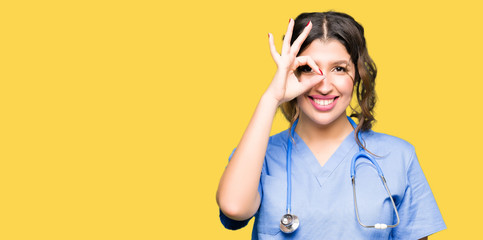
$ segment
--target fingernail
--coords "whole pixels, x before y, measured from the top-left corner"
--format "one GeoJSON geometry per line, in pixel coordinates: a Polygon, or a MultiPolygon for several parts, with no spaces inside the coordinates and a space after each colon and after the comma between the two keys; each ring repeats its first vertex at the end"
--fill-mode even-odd
{"type": "Polygon", "coordinates": [[[321,75],[324,75],[321,69],[319,69],[321,75]]]}
{"type": "Polygon", "coordinates": [[[311,22],[312,21],[309,21],[306,26],[307,27],[311,22]]]}
{"type": "Polygon", "coordinates": [[[268,38],[270,38],[270,33],[268,33],[268,38]]]}
{"type": "Polygon", "coordinates": [[[292,19],[290,17],[289,19],[289,23],[290,23],[292,19]]]}

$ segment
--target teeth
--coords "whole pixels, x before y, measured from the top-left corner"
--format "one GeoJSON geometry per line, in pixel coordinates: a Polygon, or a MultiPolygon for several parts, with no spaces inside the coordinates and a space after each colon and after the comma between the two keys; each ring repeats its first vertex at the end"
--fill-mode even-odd
{"type": "Polygon", "coordinates": [[[319,105],[326,106],[332,103],[333,103],[334,99],[327,100],[317,99],[313,99],[315,103],[317,103],[319,105]]]}

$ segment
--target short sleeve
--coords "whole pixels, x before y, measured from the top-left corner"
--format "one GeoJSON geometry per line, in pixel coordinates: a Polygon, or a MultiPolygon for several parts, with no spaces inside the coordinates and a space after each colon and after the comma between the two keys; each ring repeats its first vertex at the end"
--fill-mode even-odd
{"type": "Polygon", "coordinates": [[[400,218],[400,224],[392,231],[393,239],[419,239],[425,237],[442,230],[446,229],[446,226],[429,185],[425,177],[417,158],[416,154],[413,152],[407,171],[407,184],[405,194],[398,206],[398,210],[400,218]]]}
{"type": "MultiPolygon", "coordinates": [[[[219,213],[220,220],[222,224],[226,229],[235,230],[240,229],[246,226],[253,216],[247,220],[239,221],[231,219],[224,214],[220,208],[219,213]]],[[[260,195],[261,198],[262,196],[262,189],[261,182],[258,187],[258,191],[260,195]]],[[[229,161],[231,159],[236,149],[236,147],[232,152],[229,157],[229,161]]],[[[265,162],[263,168],[264,170],[265,168],[265,162]]]]}

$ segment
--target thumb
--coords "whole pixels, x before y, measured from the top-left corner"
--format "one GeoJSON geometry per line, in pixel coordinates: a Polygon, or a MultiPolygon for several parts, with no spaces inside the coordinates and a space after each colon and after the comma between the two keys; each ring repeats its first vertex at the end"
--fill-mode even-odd
{"type": "Polygon", "coordinates": [[[313,87],[322,81],[326,78],[325,75],[320,75],[307,79],[305,79],[305,80],[301,82],[301,84],[303,87],[304,91],[306,91],[313,87]]]}

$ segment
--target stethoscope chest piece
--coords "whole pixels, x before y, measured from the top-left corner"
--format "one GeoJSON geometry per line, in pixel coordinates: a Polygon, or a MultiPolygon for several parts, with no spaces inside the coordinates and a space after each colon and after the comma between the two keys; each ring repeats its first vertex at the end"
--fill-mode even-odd
{"type": "Polygon", "coordinates": [[[286,213],[282,218],[280,222],[280,228],[282,232],[286,233],[290,233],[294,232],[298,228],[300,224],[299,220],[297,216],[289,213],[286,213]]]}

